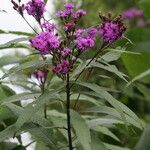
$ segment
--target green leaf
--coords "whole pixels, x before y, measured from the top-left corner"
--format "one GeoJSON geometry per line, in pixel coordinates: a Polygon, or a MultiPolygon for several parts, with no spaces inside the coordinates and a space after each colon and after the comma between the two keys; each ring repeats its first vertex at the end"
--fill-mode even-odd
{"type": "Polygon", "coordinates": [[[105,146],[104,145],[98,137],[99,136],[96,136],[93,132],[91,135],[92,142],[91,145],[91,149],[94,150],[106,150],[105,146]]]}
{"type": "Polygon", "coordinates": [[[2,103],[2,105],[6,105],[5,104],[19,101],[24,100],[31,99],[35,99],[41,95],[38,93],[20,93],[22,94],[17,94],[10,97],[8,97],[4,99],[1,100],[0,103],[2,103]]]}
{"type": "Polygon", "coordinates": [[[144,72],[140,74],[131,80],[127,85],[127,88],[129,86],[134,82],[141,79],[142,78],[146,77],[146,76],[150,75],[150,69],[149,69],[144,72]]]}
{"type": "Polygon", "coordinates": [[[44,0],[45,4],[49,1],[48,0],[44,0]]]}
{"type": "Polygon", "coordinates": [[[33,118],[31,117],[33,116],[41,109],[39,108],[43,108],[46,103],[50,102],[50,100],[54,100],[58,99],[58,95],[57,95],[61,88],[62,88],[61,86],[58,90],[54,90],[45,92],[44,94],[39,97],[36,101],[30,104],[26,107],[25,108],[22,113],[19,117],[16,123],[16,127],[19,128],[25,123],[29,120],[33,118]],[[32,113],[32,116],[31,115],[32,113]]]}
{"type": "Polygon", "coordinates": [[[116,124],[123,124],[123,121],[119,120],[119,119],[105,118],[96,118],[98,119],[94,119],[87,121],[87,123],[89,127],[90,128],[94,128],[98,126],[104,126],[116,124]]]}
{"type": "Polygon", "coordinates": [[[104,144],[108,150],[131,150],[131,149],[123,147],[121,147],[114,145],[106,143],[104,143],[104,144]]]}
{"type": "Polygon", "coordinates": [[[27,132],[31,133],[31,134],[34,138],[36,141],[45,143],[47,145],[51,148],[53,149],[51,150],[58,150],[57,144],[57,140],[56,142],[55,139],[53,135],[52,128],[49,129],[47,128],[40,127],[36,125],[32,124],[26,124],[22,127],[22,131],[23,130],[27,132]]]}
{"type": "Polygon", "coordinates": [[[128,76],[126,75],[118,70],[118,69],[115,65],[111,65],[107,63],[106,62],[104,66],[102,63],[96,62],[94,62],[90,64],[92,65],[90,66],[100,68],[115,74],[122,79],[127,82],[126,78],[124,78],[128,76]]]}
{"type": "Polygon", "coordinates": [[[144,10],[144,14],[150,21],[150,8],[149,10],[150,6],[150,1],[148,0],[141,0],[140,2],[139,0],[139,6],[144,10]]]}
{"type": "Polygon", "coordinates": [[[105,135],[106,135],[114,139],[119,142],[120,142],[119,138],[112,132],[106,127],[98,126],[100,127],[97,127],[96,131],[98,131],[104,134],[105,135]]]}
{"type": "MultiPolygon", "coordinates": [[[[32,117],[30,113],[30,118],[25,122],[32,122],[38,124],[42,126],[47,126],[45,127],[49,126],[49,122],[42,116],[38,114],[32,114],[32,117]]],[[[18,117],[21,116],[24,111],[25,110],[21,107],[11,103],[6,104],[4,105],[9,108],[14,114],[15,115],[18,117]]]]}
{"type": "MultiPolygon", "coordinates": [[[[119,119],[120,121],[122,118],[122,117],[118,111],[113,108],[105,106],[99,106],[95,107],[87,109],[84,111],[82,112],[88,112],[99,113],[104,114],[102,113],[107,114],[114,117],[115,118],[119,119]]],[[[141,125],[138,125],[140,124],[131,117],[125,114],[124,113],[126,120],[126,122],[135,126],[138,128],[141,128],[141,125]]]]}
{"type": "Polygon", "coordinates": [[[36,145],[35,150],[49,150],[48,145],[47,147],[44,143],[36,142],[36,145]]]}
{"type": "Polygon", "coordinates": [[[84,119],[76,112],[73,110],[71,110],[71,122],[74,129],[77,137],[78,137],[78,139],[82,146],[84,150],[91,150],[91,140],[90,131],[86,124],[84,119]]]}
{"type": "Polygon", "coordinates": [[[21,37],[23,38],[18,38],[10,41],[4,44],[1,44],[0,47],[1,48],[5,47],[10,46],[23,41],[27,41],[28,39],[29,38],[21,37]]]}
{"type": "Polygon", "coordinates": [[[110,52],[108,52],[101,57],[101,59],[102,59],[107,62],[115,61],[119,59],[122,53],[124,53],[125,49],[126,48],[122,48],[118,47],[115,49],[106,49],[110,52]]]}
{"type": "Polygon", "coordinates": [[[150,57],[150,53],[142,52],[141,55],[125,54],[122,55],[123,62],[128,71],[129,75],[132,77],[133,77],[137,76],[143,72],[144,72],[150,68],[150,63],[149,59],[150,57]]]}
{"type": "Polygon", "coordinates": [[[30,37],[35,35],[36,34],[26,32],[16,31],[8,31],[0,30],[0,34],[13,34],[17,35],[30,36],[30,37]]]}
{"type": "Polygon", "coordinates": [[[44,60],[46,61],[40,60],[32,60],[34,61],[29,61],[22,64],[16,67],[16,66],[10,69],[8,73],[7,73],[1,78],[3,79],[16,72],[17,72],[30,68],[34,68],[34,69],[38,68],[43,65],[48,64],[52,63],[51,62],[51,60],[44,60]]]}
{"type": "Polygon", "coordinates": [[[143,94],[146,100],[150,102],[150,88],[149,88],[142,84],[137,84],[138,86],[137,87],[139,91],[143,94]]]}
{"type": "Polygon", "coordinates": [[[4,142],[3,141],[12,137],[13,137],[14,133],[16,128],[12,125],[10,126],[4,130],[0,132],[0,142],[4,142]]]}
{"type": "Polygon", "coordinates": [[[97,94],[100,98],[102,97],[116,109],[120,114],[124,122],[126,123],[126,117],[124,113],[124,112],[136,121],[139,125],[139,126],[141,130],[143,126],[142,125],[140,120],[135,113],[131,111],[128,107],[123,104],[115,99],[114,97],[102,88],[99,86],[95,84],[82,82],[77,81],[79,82],[75,82],[78,84],[86,87],[96,92],[97,94]]]}
{"type": "Polygon", "coordinates": [[[17,63],[22,59],[15,56],[11,56],[7,55],[8,56],[4,56],[0,58],[0,65],[1,67],[7,65],[17,63]]]}
{"type": "Polygon", "coordinates": [[[135,150],[149,150],[150,146],[150,123],[145,129],[140,139],[136,145],[134,149],[135,150]]]}

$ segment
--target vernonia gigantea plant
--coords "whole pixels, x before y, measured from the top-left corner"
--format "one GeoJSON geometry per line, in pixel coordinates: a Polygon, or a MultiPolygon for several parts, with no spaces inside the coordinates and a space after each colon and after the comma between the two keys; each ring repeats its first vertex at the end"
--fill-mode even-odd
{"type": "MultiPolygon", "coordinates": [[[[27,106],[19,116],[14,126],[15,130],[12,136],[17,136],[22,131],[26,131],[36,134],[35,129],[36,127],[38,133],[40,129],[42,134],[51,134],[52,139],[42,140],[49,149],[56,150],[65,148],[71,150],[75,149],[94,150],[99,150],[99,148],[94,149],[95,145],[96,137],[94,134],[98,129],[94,127],[99,125],[100,120],[97,120],[97,115],[92,117],[90,113],[95,113],[91,110],[79,111],[77,107],[81,97],[85,94],[86,98],[90,97],[89,103],[90,101],[95,106],[104,107],[108,109],[113,109],[115,116],[117,113],[118,120],[109,119],[109,121],[115,121],[111,124],[115,123],[126,124],[127,126],[131,124],[132,117],[138,122],[138,118],[134,113],[129,118],[128,108],[114,98],[103,88],[96,84],[82,82],[81,75],[85,72],[87,72],[87,81],[92,75],[92,71],[96,68],[106,69],[108,71],[116,74],[122,79],[126,80],[125,75],[118,70],[115,66],[111,66],[105,59],[101,60],[101,57],[106,54],[111,46],[118,40],[122,38],[126,30],[126,28],[123,22],[122,16],[118,16],[114,19],[109,13],[108,16],[99,15],[100,17],[99,24],[88,28],[79,28],[79,23],[86,14],[87,12],[82,9],[77,9],[74,3],[68,3],[64,4],[64,9],[57,12],[56,17],[61,21],[61,25],[55,24],[45,18],[44,13],[46,12],[45,3],[40,0],[31,0],[26,4],[22,4],[20,0],[19,3],[12,0],[13,7],[22,17],[33,30],[35,35],[30,36],[28,41],[30,44],[31,48],[39,58],[39,60],[30,73],[30,78],[34,77],[39,82],[38,87],[40,87],[40,95],[34,96],[35,101],[27,106]],[[51,99],[55,104],[56,100],[61,103],[61,107],[54,106],[63,114],[57,114],[56,119],[59,115],[63,118],[56,120],[52,118],[49,110],[54,107],[49,107],[48,103],[51,99]],[[39,32],[34,29],[26,19],[25,14],[32,16],[37,22],[39,26],[39,32]],[[93,55],[82,64],[82,56],[88,51],[91,51],[93,55]],[[95,97],[102,99],[105,99],[113,108],[105,106],[105,102],[101,105],[103,103],[96,102],[95,97]],[[87,88],[87,92],[77,92],[77,85],[87,88]],[[60,84],[53,87],[55,80],[59,80],[60,84]],[[30,130],[25,125],[29,122],[33,122],[29,126],[30,130]],[[96,43],[99,43],[99,49],[95,50],[96,43]],[[72,96],[77,96],[74,103],[72,100],[72,96]],[[46,129],[50,129],[55,129],[47,133],[46,129]],[[83,118],[80,113],[87,113],[83,118]],[[63,138],[58,138],[60,134],[62,134],[63,138]],[[40,115],[37,114],[40,110],[40,115]],[[52,86],[51,90],[48,88],[52,86]],[[53,126],[49,126],[50,123],[53,126]]],[[[141,128],[141,124],[137,123],[138,128],[141,128]]],[[[111,115],[107,110],[106,114],[111,115]]],[[[29,68],[25,64],[23,67],[29,68]]],[[[32,66],[32,64],[28,64],[28,66],[32,66]]],[[[102,109],[98,109],[103,113],[102,109]]],[[[105,144],[101,144],[105,147],[105,144]]],[[[5,105],[9,107],[11,106],[5,105]]]]}

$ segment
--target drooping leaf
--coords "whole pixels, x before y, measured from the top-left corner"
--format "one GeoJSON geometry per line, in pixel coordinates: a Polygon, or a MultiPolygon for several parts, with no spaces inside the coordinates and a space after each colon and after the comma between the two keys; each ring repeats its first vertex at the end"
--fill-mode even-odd
{"type": "Polygon", "coordinates": [[[149,69],[144,72],[133,78],[127,85],[127,87],[131,85],[131,84],[137,80],[141,80],[140,79],[145,77],[149,75],[150,75],[150,69],[149,69]]]}
{"type": "Polygon", "coordinates": [[[13,136],[15,132],[16,128],[12,125],[13,126],[10,126],[4,130],[0,132],[0,142],[4,142],[3,141],[8,139],[12,137],[13,137],[13,136]]]}
{"type": "Polygon", "coordinates": [[[124,112],[132,118],[138,123],[140,128],[142,129],[142,125],[140,120],[135,113],[131,111],[128,107],[123,104],[115,99],[114,97],[102,88],[99,86],[95,84],[89,83],[81,82],[77,81],[79,82],[75,82],[78,84],[86,87],[96,92],[98,96],[99,94],[101,99],[102,96],[105,100],[106,100],[119,112],[124,122],[126,123],[126,117],[124,113],[124,112]]]}
{"type": "Polygon", "coordinates": [[[128,148],[127,148],[114,145],[106,143],[104,143],[104,144],[108,150],[132,150],[128,148]]]}
{"type": "Polygon", "coordinates": [[[150,125],[148,125],[145,129],[140,139],[136,145],[134,149],[135,150],[149,150],[150,146],[150,125]]]}
{"type": "Polygon", "coordinates": [[[22,94],[17,94],[6,98],[1,100],[0,103],[2,103],[2,105],[7,103],[11,103],[23,100],[31,99],[35,99],[41,95],[38,93],[20,93],[22,94]]]}
{"type": "Polygon", "coordinates": [[[106,150],[106,148],[99,138],[98,139],[98,135],[97,137],[93,132],[91,135],[92,142],[91,143],[91,149],[94,150],[106,150]]]}
{"type": "Polygon", "coordinates": [[[91,138],[89,129],[85,122],[85,120],[76,112],[72,110],[71,111],[71,122],[74,129],[77,137],[82,146],[84,150],[91,150],[91,138]]]}
{"type": "Polygon", "coordinates": [[[18,38],[10,41],[4,44],[0,45],[0,49],[1,48],[5,47],[10,46],[23,41],[27,41],[29,39],[25,37],[21,38],[18,38]]]}

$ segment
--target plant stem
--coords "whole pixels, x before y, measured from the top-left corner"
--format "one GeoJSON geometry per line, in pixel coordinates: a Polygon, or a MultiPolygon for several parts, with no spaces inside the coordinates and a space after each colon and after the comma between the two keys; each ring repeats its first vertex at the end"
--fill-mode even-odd
{"type": "MultiPolygon", "coordinates": [[[[45,102],[44,109],[44,118],[47,119],[47,106],[45,102]]],[[[45,81],[44,81],[41,86],[41,90],[42,94],[44,94],[45,88],[45,81]]]]}
{"type": "Polygon", "coordinates": [[[30,25],[30,24],[23,15],[22,17],[24,20],[33,31],[37,34],[39,33],[30,25]]]}
{"type": "Polygon", "coordinates": [[[66,107],[67,111],[66,109],[67,113],[67,124],[68,138],[69,146],[69,150],[73,150],[72,142],[71,129],[71,123],[70,118],[71,120],[70,115],[70,81],[69,77],[70,79],[69,74],[68,72],[66,79],[66,97],[67,95],[66,103],[66,107]]]}
{"type": "Polygon", "coordinates": [[[44,115],[45,119],[47,119],[47,115],[46,110],[47,112],[47,107],[45,103],[44,108],[44,115]]]}
{"type": "Polygon", "coordinates": [[[99,55],[104,48],[105,50],[106,45],[103,44],[99,50],[97,52],[92,58],[86,65],[83,69],[78,75],[74,81],[74,83],[71,83],[73,84],[69,87],[72,88],[75,84],[75,83],[79,78],[82,74],[92,62],[96,57],[96,61],[97,60],[99,55]]]}

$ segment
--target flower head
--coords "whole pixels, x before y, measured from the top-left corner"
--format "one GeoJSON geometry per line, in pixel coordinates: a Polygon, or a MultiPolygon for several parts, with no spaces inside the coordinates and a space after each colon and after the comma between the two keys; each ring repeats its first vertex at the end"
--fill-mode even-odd
{"type": "Polygon", "coordinates": [[[70,64],[68,60],[62,60],[61,62],[57,63],[57,65],[53,67],[53,72],[55,72],[55,73],[64,75],[67,74],[70,70],[70,64]]]}
{"type": "Polygon", "coordinates": [[[81,10],[77,10],[75,13],[74,11],[73,18],[80,18],[85,15],[86,15],[86,11],[82,9],[79,9],[81,10]]]}
{"type": "Polygon", "coordinates": [[[38,50],[40,53],[40,54],[45,55],[57,48],[58,48],[60,43],[58,37],[53,34],[49,32],[43,32],[41,33],[35,37],[30,39],[31,46],[38,50]]]}
{"type": "Polygon", "coordinates": [[[74,4],[72,3],[67,3],[63,6],[67,9],[73,9],[74,8],[74,4]]]}
{"type": "Polygon", "coordinates": [[[26,4],[25,9],[26,9],[28,14],[33,16],[36,20],[40,20],[43,15],[43,14],[45,11],[45,3],[43,1],[39,0],[32,0],[30,1],[26,4]]]}
{"type": "Polygon", "coordinates": [[[94,47],[95,43],[94,39],[87,37],[80,37],[76,39],[75,42],[74,42],[79,51],[82,52],[88,49],[89,48],[90,48],[94,47]]]}
{"type": "Polygon", "coordinates": [[[101,16],[101,18],[103,22],[100,26],[99,28],[99,32],[100,36],[102,36],[103,39],[105,44],[111,44],[113,43],[120,38],[121,38],[126,29],[126,28],[123,23],[122,17],[120,16],[114,19],[108,18],[101,16]]]}
{"type": "Polygon", "coordinates": [[[79,51],[82,52],[90,48],[94,47],[95,43],[96,33],[97,35],[97,29],[93,28],[89,29],[86,29],[88,30],[82,29],[75,30],[77,31],[75,32],[76,40],[74,42],[79,51]]]}
{"type": "Polygon", "coordinates": [[[70,55],[71,54],[71,50],[69,48],[65,47],[63,50],[59,50],[58,53],[60,55],[63,57],[66,57],[70,55]]]}
{"type": "Polygon", "coordinates": [[[50,23],[47,21],[42,24],[41,25],[42,28],[47,32],[54,32],[55,28],[56,30],[56,25],[54,23],[50,23]]]}
{"type": "Polygon", "coordinates": [[[70,23],[66,23],[64,26],[64,30],[69,32],[70,31],[74,31],[75,29],[76,24],[73,22],[68,22],[70,23]]]}
{"type": "Polygon", "coordinates": [[[127,9],[125,12],[124,10],[122,17],[123,15],[123,19],[131,19],[139,17],[143,17],[144,15],[143,10],[136,8],[131,8],[127,9]]]}
{"type": "Polygon", "coordinates": [[[46,77],[48,72],[47,71],[39,70],[35,70],[32,75],[39,81],[42,83],[45,81],[46,77]]]}

